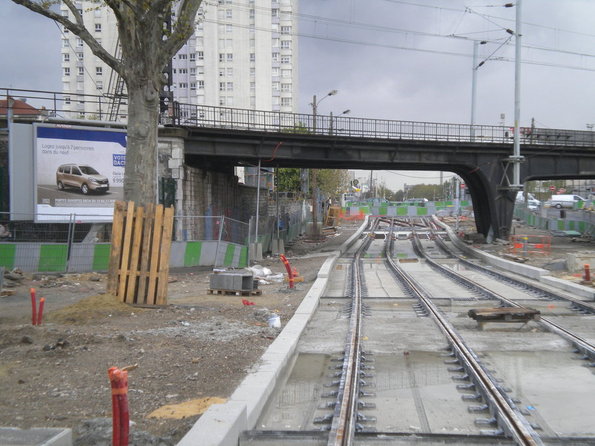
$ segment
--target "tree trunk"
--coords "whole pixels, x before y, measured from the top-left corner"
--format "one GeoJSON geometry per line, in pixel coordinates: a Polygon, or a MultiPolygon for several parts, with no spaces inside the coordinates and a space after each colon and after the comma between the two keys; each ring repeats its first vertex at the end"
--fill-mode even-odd
{"type": "Polygon", "coordinates": [[[124,200],[133,201],[139,205],[156,202],[157,192],[157,152],[159,89],[155,87],[153,82],[127,81],[129,103],[128,108],[128,118],[127,149],[124,184],[124,200]]]}

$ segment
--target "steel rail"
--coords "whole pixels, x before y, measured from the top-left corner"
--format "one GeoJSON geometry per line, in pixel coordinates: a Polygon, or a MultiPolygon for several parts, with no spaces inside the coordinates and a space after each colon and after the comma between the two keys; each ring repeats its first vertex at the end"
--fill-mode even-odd
{"type": "MultiPolygon", "coordinates": [[[[429,265],[444,274],[475,289],[480,292],[511,307],[522,308],[527,308],[478,283],[444,266],[427,256],[420,244],[419,239],[413,238],[412,242],[419,255],[424,258],[429,265]]],[[[540,317],[537,323],[541,325],[547,330],[562,337],[574,345],[574,347],[592,359],[595,358],[595,345],[559,325],[546,317],[540,317]]],[[[548,292],[548,295],[552,295],[559,300],[567,300],[574,304],[574,300],[569,299],[548,292]]],[[[497,274],[491,270],[490,273],[497,274]]],[[[536,290],[541,291],[538,287],[536,290]]]]}
{"type": "Polygon", "coordinates": [[[483,273],[504,281],[508,282],[518,287],[528,289],[534,292],[543,294],[549,298],[559,300],[565,300],[585,311],[595,314],[595,304],[583,301],[567,296],[560,295],[530,283],[503,274],[472,262],[459,255],[447,246],[441,235],[437,234],[433,231],[436,238],[434,240],[440,249],[447,254],[455,258],[470,268],[483,272],[483,273]]]}
{"type": "MultiPolygon", "coordinates": [[[[328,439],[327,446],[346,446],[351,445],[355,434],[359,388],[359,381],[362,351],[361,343],[362,317],[362,272],[360,267],[361,257],[371,242],[371,238],[367,237],[355,254],[353,262],[352,289],[353,293],[349,328],[346,338],[346,350],[344,356],[338,394],[328,439]]],[[[370,225],[372,232],[378,227],[378,218],[370,225]]]]}
{"type": "Polygon", "coordinates": [[[390,267],[423,304],[428,313],[432,315],[438,326],[447,339],[457,357],[462,363],[469,376],[473,378],[475,385],[479,387],[500,426],[506,432],[512,437],[517,444],[525,446],[532,446],[543,445],[541,439],[516,407],[479,363],[475,354],[464,342],[452,326],[433,303],[429,294],[407,273],[394,261],[392,254],[392,237],[390,237],[391,250],[389,248],[386,258],[390,267]]]}

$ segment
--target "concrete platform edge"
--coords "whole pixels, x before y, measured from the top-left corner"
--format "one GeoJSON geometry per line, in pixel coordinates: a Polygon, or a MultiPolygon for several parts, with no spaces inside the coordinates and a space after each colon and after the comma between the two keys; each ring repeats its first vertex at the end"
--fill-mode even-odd
{"type": "Polygon", "coordinates": [[[248,374],[226,403],[211,406],[199,419],[178,444],[178,446],[187,446],[199,444],[203,446],[236,446],[241,432],[253,428],[277,382],[278,378],[283,375],[284,370],[289,364],[303,330],[318,307],[319,301],[326,289],[329,275],[338,259],[340,253],[344,253],[360,236],[367,225],[367,216],[360,228],[340,247],[339,251],[331,253],[321,268],[317,278],[300,304],[292,318],[262,356],[255,371],[248,374]]]}

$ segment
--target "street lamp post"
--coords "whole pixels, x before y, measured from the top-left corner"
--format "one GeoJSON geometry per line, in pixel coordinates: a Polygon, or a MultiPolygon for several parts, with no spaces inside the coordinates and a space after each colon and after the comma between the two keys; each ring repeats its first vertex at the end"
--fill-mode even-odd
{"type": "Polygon", "coordinates": [[[317,114],[318,104],[324,100],[326,98],[330,96],[336,95],[338,92],[337,90],[331,90],[331,91],[327,93],[324,97],[317,101],[317,96],[315,95],[314,94],[312,102],[310,105],[312,106],[313,122],[312,129],[313,127],[313,133],[316,133],[317,123],[317,114]]]}
{"type": "MultiPolygon", "coordinates": [[[[333,133],[333,125],[334,119],[332,111],[330,113],[329,133],[329,135],[332,135],[333,133]]],[[[337,118],[343,115],[346,115],[350,113],[351,111],[352,110],[349,109],[345,110],[335,117],[337,118]]]]}
{"type": "MultiPolygon", "coordinates": [[[[316,170],[312,170],[312,228],[311,237],[316,240],[319,238],[318,224],[317,220],[318,216],[317,207],[317,195],[316,191],[317,183],[316,170]]],[[[312,128],[314,133],[316,133],[317,115],[317,109],[319,104],[326,98],[335,95],[339,92],[336,90],[332,90],[319,100],[318,101],[316,95],[313,96],[313,99],[311,104],[312,108],[313,120],[313,124],[312,128]]]]}

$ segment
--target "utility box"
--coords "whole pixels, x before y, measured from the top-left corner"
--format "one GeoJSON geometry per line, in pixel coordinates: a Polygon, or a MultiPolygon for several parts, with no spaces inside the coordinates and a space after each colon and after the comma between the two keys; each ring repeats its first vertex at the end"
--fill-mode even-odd
{"type": "Polygon", "coordinates": [[[250,292],[256,290],[258,283],[254,279],[252,273],[242,272],[223,272],[210,275],[210,288],[213,290],[219,290],[243,292],[250,292]]]}

